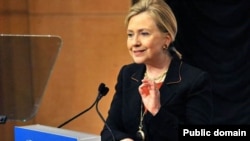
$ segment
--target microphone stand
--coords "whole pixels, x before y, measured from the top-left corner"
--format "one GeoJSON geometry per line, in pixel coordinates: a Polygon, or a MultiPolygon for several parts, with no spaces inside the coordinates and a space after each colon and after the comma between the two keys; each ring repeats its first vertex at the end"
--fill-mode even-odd
{"type": "Polygon", "coordinates": [[[99,86],[98,91],[99,89],[99,92],[97,97],[94,103],[88,108],[80,113],[76,115],[70,119],[66,121],[57,127],[58,128],[60,128],[67,124],[78,117],[90,110],[101,98],[101,97],[106,95],[108,93],[109,89],[110,88],[106,87],[104,83],[101,83],[99,86]]]}
{"type": "Polygon", "coordinates": [[[112,140],[115,141],[116,141],[113,133],[111,129],[107,123],[106,122],[104,118],[98,108],[98,104],[101,98],[98,100],[97,99],[96,106],[96,110],[99,116],[104,123],[106,127],[109,131],[112,137],[112,140]]]}
{"type": "Polygon", "coordinates": [[[76,115],[70,119],[58,126],[58,128],[60,128],[67,124],[78,117],[90,110],[96,103],[97,102],[97,98],[94,103],[88,108],[80,113],[76,115]]]}

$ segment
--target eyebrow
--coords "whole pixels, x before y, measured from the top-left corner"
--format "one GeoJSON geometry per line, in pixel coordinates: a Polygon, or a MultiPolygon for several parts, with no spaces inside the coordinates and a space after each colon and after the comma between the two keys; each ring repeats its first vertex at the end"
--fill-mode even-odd
{"type": "MultiPolygon", "coordinates": [[[[142,28],[137,30],[135,30],[140,32],[143,31],[149,31],[151,30],[146,28],[142,28]]],[[[127,29],[127,31],[132,32],[134,31],[131,29],[127,29]]]]}

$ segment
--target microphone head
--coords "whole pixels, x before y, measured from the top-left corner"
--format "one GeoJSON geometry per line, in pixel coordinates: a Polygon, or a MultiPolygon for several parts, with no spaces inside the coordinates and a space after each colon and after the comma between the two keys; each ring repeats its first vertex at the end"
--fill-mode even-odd
{"type": "Polygon", "coordinates": [[[103,96],[104,96],[108,93],[109,89],[110,88],[106,87],[104,83],[101,83],[99,86],[98,90],[100,95],[103,96]]]}
{"type": "Polygon", "coordinates": [[[100,83],[99,87],[98,88],[99,93],[105,86],[105,84],[104,83],[100,83]]]}

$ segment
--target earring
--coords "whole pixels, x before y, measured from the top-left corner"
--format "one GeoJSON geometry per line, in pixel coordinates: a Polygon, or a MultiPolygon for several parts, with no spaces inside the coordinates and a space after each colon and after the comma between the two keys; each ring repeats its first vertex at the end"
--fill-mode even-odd
{"type": "Polygon", "coordinates": [[[164,45],[163,48],[164,50],[168,49],[168,45],[164,45]]]}

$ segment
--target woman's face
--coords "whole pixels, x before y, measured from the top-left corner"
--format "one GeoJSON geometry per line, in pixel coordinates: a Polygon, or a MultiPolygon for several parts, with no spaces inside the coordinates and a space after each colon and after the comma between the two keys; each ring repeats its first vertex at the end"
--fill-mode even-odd
{"type": "Polygon", "coordinates": [[[144,12],[139,14],[132,17],[128,23],[127,32],[127,45],[129,52],[133,59],[135,63],[144,63],[148,64],[156,62],[164,55],[165,56],[166,54],[163,48],[164,45],[168,45],[170,42],[170,36],[166,33],[162,33],[158,28],[156,25],[155,21],[153,19],[147,12],[144,12]]]}

